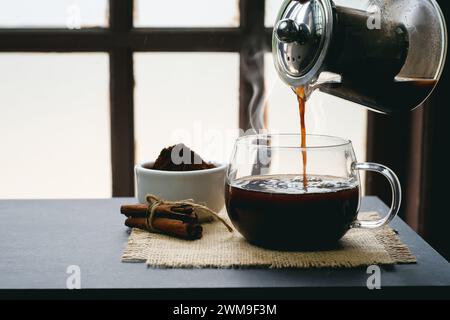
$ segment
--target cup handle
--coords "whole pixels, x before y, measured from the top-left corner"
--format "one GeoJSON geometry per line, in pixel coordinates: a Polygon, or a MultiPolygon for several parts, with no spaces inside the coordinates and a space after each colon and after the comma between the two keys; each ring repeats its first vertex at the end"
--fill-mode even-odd
{"type": "Polygon", "coordinates": [[[352,228],[376,229],[388,224],[396,217],[399,211],[401,205],[401,201],[402,195],[401,186],[399,180],[397,176],[392,170],[385,166],[379,164],[373,163],[354,163],[352,166],[352,170],[362,170],[376,172],[381,174],[386,177],[389,182],[391,186],[392,192],[392,202],[391,206],[390,211],[387,216],[378,220],[374,221],[363,221],[357,220],[352,224],[352,228]]]}

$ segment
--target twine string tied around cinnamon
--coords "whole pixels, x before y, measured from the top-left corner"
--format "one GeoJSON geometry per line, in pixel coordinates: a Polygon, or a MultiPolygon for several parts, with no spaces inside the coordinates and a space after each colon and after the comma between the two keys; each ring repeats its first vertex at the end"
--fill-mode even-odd
{"type": "Polygon", "coordinates": [[[229,232],[233,232],[233,228],[216,212],[212,210],[205,205],[193,202],[193,199],[189,199],[174,201],[169,201],[163,200],[152,194],[149,194],[145,197],[148,204],[148,213],[147,217],[146,222],[148,229],[152,231],[157,232],[157,230],[152,226],[152,222],[154,218],[155,214],[156,208],[161,205],[189,205],[193,207],[194,212],[197,216],[204,217],[210,217],[205,221],[216,219],[222,223],[226,227],[229,232]]]}

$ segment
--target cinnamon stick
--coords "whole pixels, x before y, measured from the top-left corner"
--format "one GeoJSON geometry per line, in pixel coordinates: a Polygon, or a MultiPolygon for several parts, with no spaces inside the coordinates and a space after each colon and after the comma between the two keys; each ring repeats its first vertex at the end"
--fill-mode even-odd
{"type": "Polygon", "coordinates": [[[122,205],[120,209],[121,213],[128,217],[146,217],[148,213],[148,205],[146,204],[133,204],[131,205],[122,205]]]}
{"type": "Polygon", "coordinates": [[[133,228],[137,228],[145,230],[147,230],[147,219],[145,218],[136,218],[130,217],[125,220],[125,225],[128,227],[133,228]]]}
{"type": "MultiPolygon", "coordinates": [[[[154,218],[152,222],[153,228],[165,234],[172,235],[181,238],[189,240],[194,240],[202,238],[202,226],[196,223],[187,223],[183,222],[183,221],[165,218],[154,218]]],[[[148,231],[147,218],[128,217],[125,222],[125,225],[129,227],[142,229],[148,231]]]]}
{"type": "Polygon", "coordinates": [[[155,218],[152,224],[154,228],[158,229],[164,233],[169,233],[176,236],[190,240],[200,239],[202,235],[203,230],[201,225],[193,223],[185,223],[181,221],[177,220],[170,219],[164,218],[155,218]]]}
{"type": "MultiPolygon", "coordinates": [[[[197,222],[197,217],[191,205],[184,204],[174,205],[161,204],[155,208],[154,215],[155,219],[157,217],[163,218],[176,219],[185,222],[197,222]]],[[[135,204],[131,205],[121,205],[121,213],[128,217],[142,218],[146,218],[148,215],[148,205],[144,204],[135,204]]]]}
{"type": "Polygon", "coordinates": [[[157,230],[159,232],[185,239],[193,240],[201,238],[202,234],[202,228],[191,204],[171,204],[161,203],[153,209],[152,223],[151,223],[154,230],[149,230],[148,219],[150,215],[148,205],[144,204],[129,204],[121,206],[121,213],[128,217],[125,222],[125,226],[151,231],[157,230]]]}

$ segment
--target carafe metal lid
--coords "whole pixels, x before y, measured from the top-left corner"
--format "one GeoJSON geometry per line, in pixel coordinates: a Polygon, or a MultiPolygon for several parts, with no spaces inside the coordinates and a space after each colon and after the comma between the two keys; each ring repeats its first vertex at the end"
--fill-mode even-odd
{"type": "Polygon", "coordinates": [[[282,80],[292,87],[304,86],[316,80],[322,68],[331,40],[333,24],[333,14],[332,5],[330,0],[286,0],[282,5],[274,29],[272,43],[275,66],[282,80]]]}

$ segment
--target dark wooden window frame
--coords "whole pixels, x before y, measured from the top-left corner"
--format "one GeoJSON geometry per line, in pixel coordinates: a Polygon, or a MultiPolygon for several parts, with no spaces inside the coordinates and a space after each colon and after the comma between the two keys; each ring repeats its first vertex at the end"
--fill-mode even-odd
{"type": "Polygon", "coordinates": [[[90,28],[75,30],[53,28],[49,29],[36,28],[8,29],[0,29],[0,52],[109,52],[110,68],[110,112],[111,134],[112,196],[132,196],[134,192],[134,104],[133,52],[235,52],[240,54],[240,65],[239,126],[244,129],[248,128],[249,121],[248,106],[253,94],[252,87],[248,82],[246,74],[258,69],[259,83],[264,83],[262,68],[264,64],[263,55],[254,58],[254,52],[269,51],[272,30],[264,26],[265,0],[239,0],[240,18],[240,26],[235,28],[133,28],[133,0],[109,0],[109,26],[105,28],[90,28]]]}

